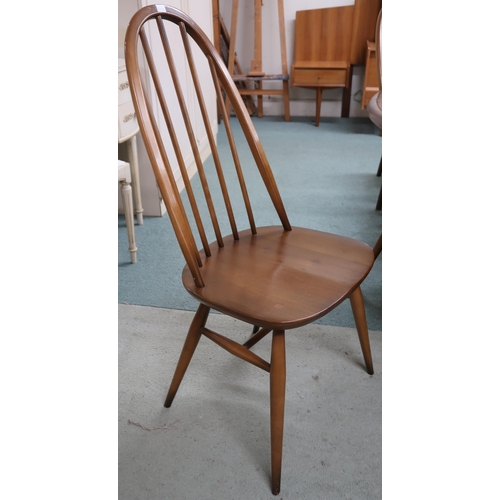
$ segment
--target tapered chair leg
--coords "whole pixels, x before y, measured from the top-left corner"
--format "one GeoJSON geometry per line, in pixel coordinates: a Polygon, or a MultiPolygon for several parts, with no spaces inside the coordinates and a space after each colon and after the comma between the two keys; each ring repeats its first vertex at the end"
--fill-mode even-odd
{"type": "Polygon", "coordinates": [[[190,327],[172,380],[164,406],[168,408],[170,407],[197,346],[201,335],[201,329],[205,326],[210,310],[210,308],[202,304],[200,304],[190,327]]]}
{"type": "Polygon", "coordinates": [[[372,375],[374,372],[369,338],[363,297],[359,286],[349,297],[361,346],[362,351],[366,367],[368,374],[372,375]]]}
{"type": "Polygon", "coordinates": [[[271,471],[272,493],[277,496],[280,491],[282,460],[284,418],[286,375],[285,333],[282,329],[273,331],[270,374],[270,401],[271,423],[271,471]]]}

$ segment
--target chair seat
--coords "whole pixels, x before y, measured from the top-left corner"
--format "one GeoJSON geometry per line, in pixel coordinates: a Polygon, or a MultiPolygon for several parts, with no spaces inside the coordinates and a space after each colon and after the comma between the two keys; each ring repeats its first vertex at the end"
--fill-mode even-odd
{"type": "Polygon", "coordinates": [[[219,248],[216,242],[210,245],[212,255],[207,258],[203,251],[199,252],[203,265],[201,269],[205,287],[196,288],[189,269],[185,267],[183,273],[183,283],[190,294],[209,307],[256,326],[273,329],[290,329],[305,325],[327,313],[349,296],[350,292],[365,278],[374,263],[373,249],[364,243],[345,237],[308,229],[293,227],[292,231],[284,231],[282,226],[258,227],[258,234],[254,235],[248,230],[240,233],[240,240],[234,241],[232,235],[224,237],[224,248],[219,248]]]}
{"type": "Polygon", "coordinates": [[[367,108],[368,115],[371,120],[378,128],[382,129],[382,97],[378,91],[370,100],[368,103],[367,108]]]}

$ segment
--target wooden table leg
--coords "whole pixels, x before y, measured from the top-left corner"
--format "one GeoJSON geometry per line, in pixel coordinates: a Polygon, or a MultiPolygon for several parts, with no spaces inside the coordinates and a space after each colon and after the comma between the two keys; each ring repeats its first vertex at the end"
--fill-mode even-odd
{"type": "Polygon", "coordinates": [[[317,87],[316,92],[316,119],[315,124],[318,128],[320,121],[321,104],[322,100],[322,87],[317,87]]]}
{"type": "Polygon", "coordinates": [[[347,80],[348,84],[343,90],[342,105],[341,117],[349,117],[350,113],[351,87],[352,89],[352,67],[349,66],[348,72],[348,76],[347,80]]]}
{"type": "Polygon", "coordinates": [[[283,92],[284,114],[284,118],[286,122],[290,122],[290,110],[289,89],[289,85],[288,81],[283,81],[283,92]]]}

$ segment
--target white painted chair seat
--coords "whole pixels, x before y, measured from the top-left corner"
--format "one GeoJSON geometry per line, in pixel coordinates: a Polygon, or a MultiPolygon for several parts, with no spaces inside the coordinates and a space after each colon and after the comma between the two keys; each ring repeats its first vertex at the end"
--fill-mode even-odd
{"type": "Polygon", "coordinates": [[[118,160],[118,180],[121,186],[121,194],[129,242],[129,250],[132,263],[137,263],[137,249],[135,239],[134,216],[133,198],[132,194],[131,179],[130,165],[126,162],[118,160]]]}

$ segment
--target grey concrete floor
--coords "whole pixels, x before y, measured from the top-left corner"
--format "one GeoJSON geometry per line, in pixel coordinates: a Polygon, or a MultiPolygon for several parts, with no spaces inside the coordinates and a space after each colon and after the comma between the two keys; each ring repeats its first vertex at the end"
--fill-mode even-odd
{"type": "MultiPolygon", "coordinates": [[[[381,419],[382,335],[380,331],[369,332],[376,374],[369,376],[365,370],[356,330],[315,324],[286,332],[287,383],[281,492],[276,498],[270,491],[269,383],[267,373],[232,356],[205,338],[201,340],[171,408],[164,408],[163,404],[188,327],[193,316],[193,312],[119,304],[119,500],[202,499],[332,499],[373,500],[382,498],[381,419]]],[[[214,313],[209,318],[208,327],[241,343],[251,334],[248,326],[230,318],[214,313]]],[[[264,359],[269,359],[270,338],[265,338],[252,349],[264,359]]]]}

